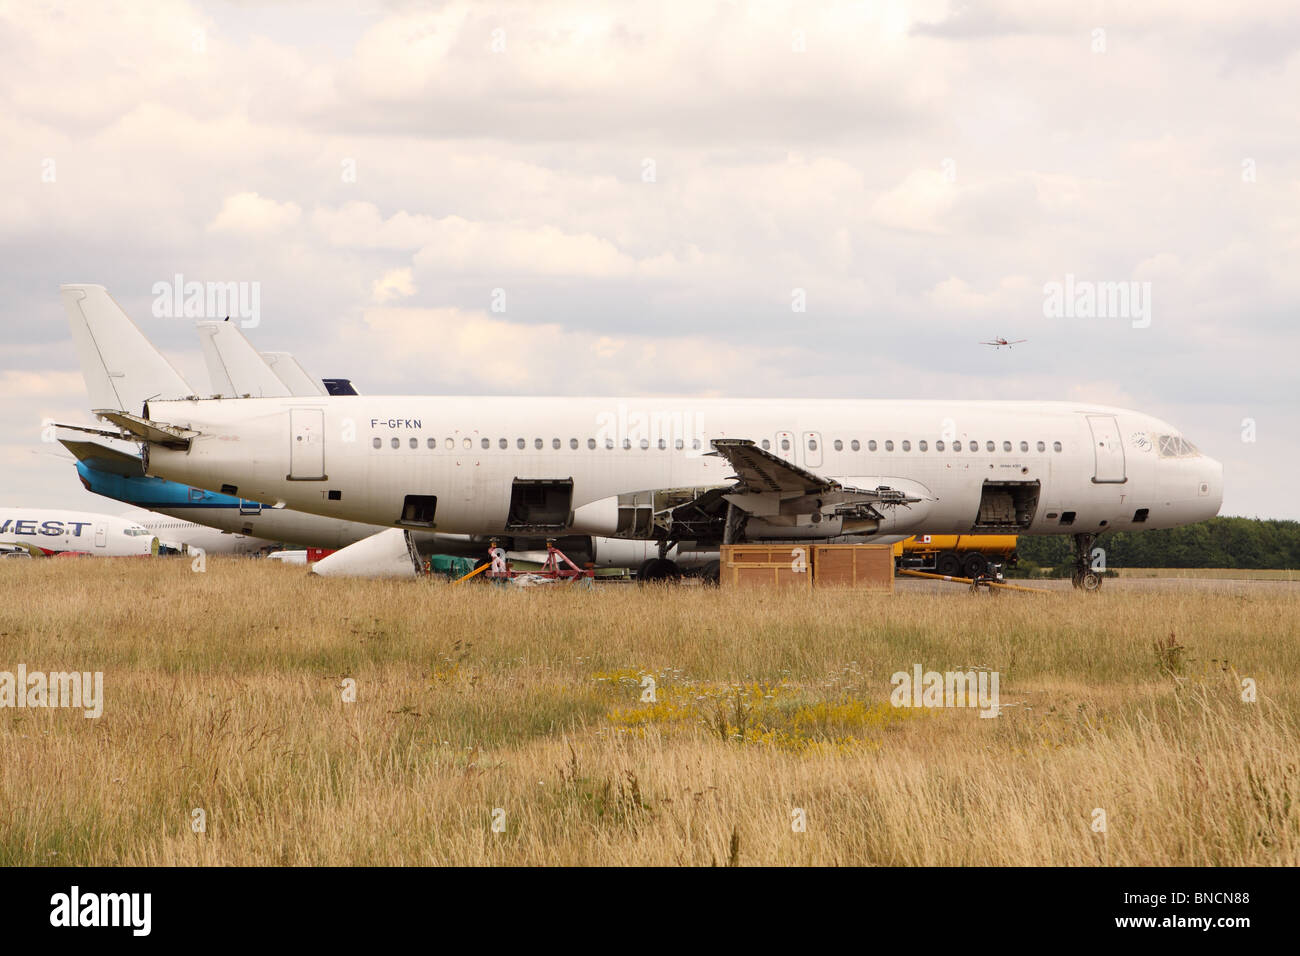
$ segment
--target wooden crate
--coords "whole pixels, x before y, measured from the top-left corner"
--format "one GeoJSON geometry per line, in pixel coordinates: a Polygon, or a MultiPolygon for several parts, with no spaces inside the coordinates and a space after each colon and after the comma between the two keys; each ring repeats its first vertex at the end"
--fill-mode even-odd
{"type": "Polygon", "coordinates": [[[722,545],[720,559],[720,582],[724,587],[747,588],[761,587],[783,589],[810,589],[812,580],[812,545],[740,544],[742,545],[722,545]],[[795,569],[800,566],[804,567],[802,571],[795,569]]]}
{"type": "Polygon", "coordinates": [[[894,590],[895,571],[893,549],[888,545],[862,544],[833,544],[811,546],[811,561],[814,583],[816,587],[837,586],[878,589],[890,592],[894,590]]]}

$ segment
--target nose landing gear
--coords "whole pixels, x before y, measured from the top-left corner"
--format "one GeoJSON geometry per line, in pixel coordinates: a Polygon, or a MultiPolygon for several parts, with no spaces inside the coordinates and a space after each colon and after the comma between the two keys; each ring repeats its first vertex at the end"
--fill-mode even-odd
{"type": "Polygon", "coordinates": [[[1104,578],[1101,573],[1092,568],[1091,559],[1091,553],[1097,537],[1096,533],[1080,533],[1073,535],[1075,550],[1075,567],[1071,579],[1073,586],[1086,592],[1096,592],[1100,590],[1104,578]]]}

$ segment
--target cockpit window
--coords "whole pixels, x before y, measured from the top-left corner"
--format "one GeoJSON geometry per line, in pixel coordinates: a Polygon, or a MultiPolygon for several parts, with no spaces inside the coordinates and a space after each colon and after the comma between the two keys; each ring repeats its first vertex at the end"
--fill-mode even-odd
{"type": "Polygon", "coordinates": [[[1191,457],[1199,455],[1199,450],[1193,445],[1180,436],[1176,435],[1158,435],[1157,440],[1158,453],[1161,458],[1191,457]]]}

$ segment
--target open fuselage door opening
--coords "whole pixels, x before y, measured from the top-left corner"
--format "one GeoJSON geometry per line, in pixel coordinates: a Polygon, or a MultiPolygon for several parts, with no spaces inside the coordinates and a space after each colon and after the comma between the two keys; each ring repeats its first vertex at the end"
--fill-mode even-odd
{"type": "Polygon", "coordinates": [[[983,485],[977,516],[972,530],[978,532],[1016,532],[1030,527],[1037,511],[1040,493],[1040,484],[1038,480],[1025,482],[1011,481],[986,481],[983,485]]]}
{"type": "Polygon", "coordinates": [[[560,532],[568,527],[572,511],[573,479],[524,479],[516,478],[513,482],[506,529],[511,532],[534,533],[560,532]]]}

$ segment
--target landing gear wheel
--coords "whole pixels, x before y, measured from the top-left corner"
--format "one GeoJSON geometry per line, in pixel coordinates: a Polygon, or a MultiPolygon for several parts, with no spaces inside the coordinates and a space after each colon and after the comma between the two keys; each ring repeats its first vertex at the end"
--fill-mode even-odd
{"type": "Polygon", "coordinates": [[[654,558],[646,561],[640,566],[637,572],[637,580],[647,582],[660,582],[669,581],[674,582],[680,579],[681,571],[673,561],[662,558],[654,558]]]}
{"type": "Polygon", "coordinates": [[[720,585],[720,561],[715,560],[708,563],[699,571],[699,576],[703,584],[707,586],[716,587],[720,585]]]}
{"type": "Polygon", "coordinates": [[[1073,535],[1075,549],[1074,560],[1074,569],[1071,579],[1073,587],[1093,594],[1101,589],[1102,577],[1100,573],[1092,569],[1092,549],[1098,535],[1088,532],[1073,535]]]}
{"type": "Polygon", "coordinates": [[[988,566],[988,562],[984,555],[978,552],[967,554],[963,563],[964,569],[967,577],[974,579],[981,577],[987,572],[988,566]]]}
{"type": "Polygon", "coordinates": [[[941,553],[936,562],[936,570],[938,574],[948,576],[958,576],[961,571],[961,559],[956,553],[949,551],[941,553]]]}

